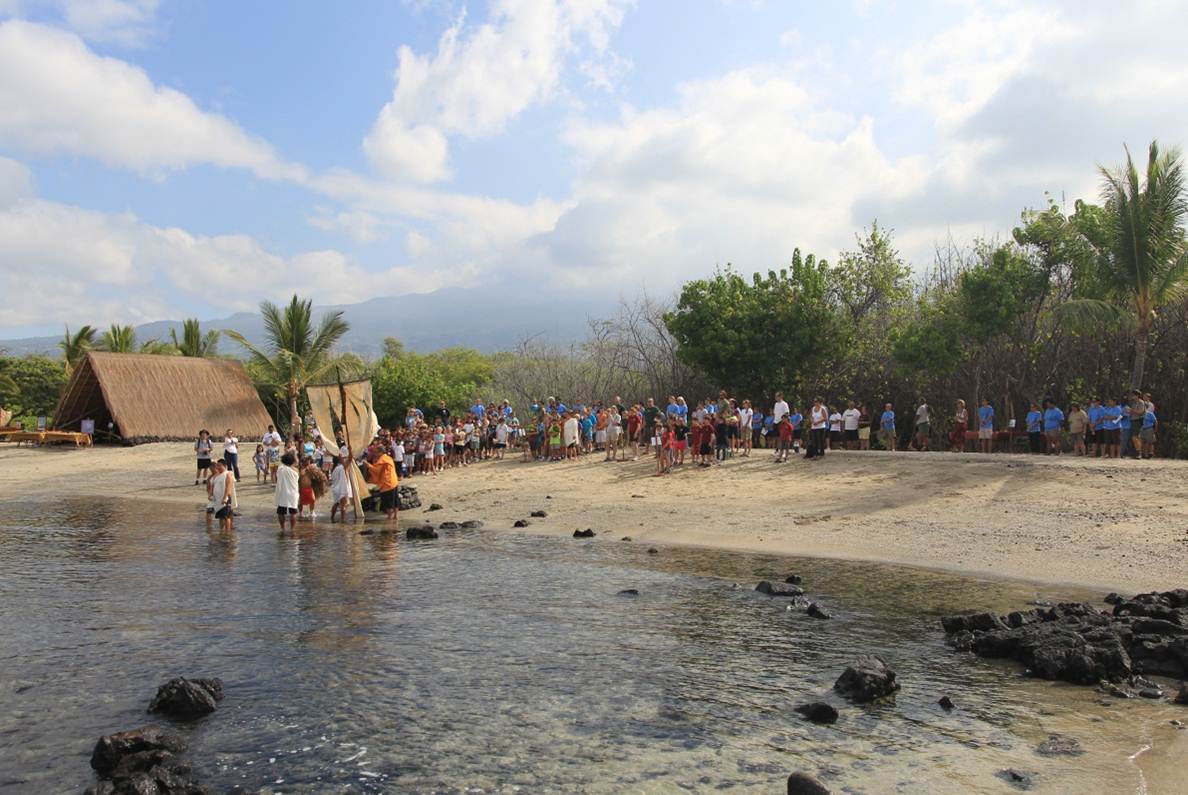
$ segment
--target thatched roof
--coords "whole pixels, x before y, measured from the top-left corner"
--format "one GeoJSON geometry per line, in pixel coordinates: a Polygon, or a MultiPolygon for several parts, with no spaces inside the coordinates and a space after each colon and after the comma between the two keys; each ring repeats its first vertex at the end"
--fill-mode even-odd
{"type": "Polygon", "coordinates": [[[104,431],[111,420],[116,435],[126,440],[189,440],[204,428],[217,438],[230,427],[243,436],[260,435],[272,421],[240,362],[232,360],[126,353],[89,352],[75,369],[54,413],[54,426],[61,429],[77,429],[82,419],[94,419],[97,432],[104,431]]]}

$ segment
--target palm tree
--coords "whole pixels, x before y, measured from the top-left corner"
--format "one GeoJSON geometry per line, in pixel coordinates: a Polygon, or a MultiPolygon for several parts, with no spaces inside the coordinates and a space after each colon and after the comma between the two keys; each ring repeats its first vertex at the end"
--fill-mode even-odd
{"type": "Polygon", "coordinates": [[[72,335],[66,325],[64,337],[57,345],[63,352],[65,372],[69,375],[89,350],[93,349],[95,342],[96,330],[89,325],[84,325],[72,335]]]}
{"type": "Polygon", "coordinates": [[[183,333],[180,341],[176,333],[176,329],[170,329],[173,346],[180,355],[187,357],[212,357],[216,355],[220,334],[218,330],[208,331],[205,335],[201,333],[200,322],[196,319],[185,319],[183,323],[183,333]]]}
{"type": "Polygon", "coordinates": [[[1136,390],[1142,387],[1150,333],[1159,308],[1183,293],[1188,272],[1188,246],[1185,239],[1184,219],[1188,212],[1188,198],[1181,154],[1176,148],[1162,154],[1156,140],[1150,144],[1146,172],[1141,178],[1128,149],[1126,163],[1115,169],[1100,167],[1107,228],[1107,243],[1100,252],[1101,272],[1108,300],[1083,299],[1067,303],[1072,314],[1125,323],[1133,328],[1135,347],[1131,384],[1136,390]]]}
{"type": "Polygon", "coordinates": [[[108,330],[102,332],[99,348],[105,351],[117,353],[129,353],[136,352],[136,336],[134,328],[130,325],[123,326],[113,323],[108,330]]]}
{"type": "Polygon", "coordinates": [[[289,403],[292,431],[297,431],[300,423],[297,405],[301,390],[325,376],[338,362],[331,352],[335,344],[350,328],[339,311],[324,315],[315,330],[312,320],[312,300],[300,300],[295,294],[288,305],[281,308],[268,301],[261,302],[260,307],[268,340],[267,353],[256,348],[239,332],[227,330],[226,334],[249,351],[251,360],[257,364],[269,383],[283,391],[289,403]]]}

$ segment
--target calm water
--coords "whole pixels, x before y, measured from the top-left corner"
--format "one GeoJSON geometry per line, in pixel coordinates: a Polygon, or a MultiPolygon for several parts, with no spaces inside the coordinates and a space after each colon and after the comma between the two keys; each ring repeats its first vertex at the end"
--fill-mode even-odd
{"type": "Polygon", "coordinates": [[[431,542],[410,542],[324,526],[279,539],[267,514],[244,516],[234,537],[207,532],[191,508],[156,503],[67,499],[53,504],[8,502],[0,515],[0,790],[17,792],[77,792],[91,780],[87,758],[97,735],[139,726],[156,685],[174,675],[222,677],[228,696],[214,716],[185,729],[197,773],[216,792],[237,784],[264,792],[781,792],[788,771],[807,769],[839,792],[1011,792],[993,773],[1007,765],[1039,774],[1034,792],[1143,792],[1143,769],[1128,758],[1150,744],[1142,759],[1150,783],[1186,745],[1167,721],[1185,710],[1143,701],[1100,707],[1092,690],[1023,679],[1016,668],[954,655],[943,646],[937,615],[965,607],[1015,608],[1034,598],[1085,596],[889,567],[664,548],[650,557],[644,544],[550,539],[472,530],[431,542]],[[894,705],[845,709],[835,727],[814,727],[792,708],[825,692],[853,654],[881,652],[898,671],[904,686],[894,705]],[[838,617],[817,622],[751,590],[757,580],[796,571],[838,617]],[[1090,753],[1075,759],[1044,759],[1031,750],[1052,730],[1078,736],[1090,753]],[[960,707],[949,715],[934,705],[947,692],[960,707]],[[615,595],[623,588],[639,588],[638,599],[615,595]]]}

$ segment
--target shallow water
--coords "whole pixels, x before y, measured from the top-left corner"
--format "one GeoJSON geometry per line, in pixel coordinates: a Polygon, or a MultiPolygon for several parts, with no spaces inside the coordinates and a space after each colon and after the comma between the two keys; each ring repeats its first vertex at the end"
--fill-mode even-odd
{"type": "Polygon", "coordinates": [[[436,542],[409,542],[324,524],[279,538],[267,514],[243,516],[234,536],[208,532],[190,509],[145,501],[62,500],[55,503],[6,503],[0,515],[0,789],[17,792],[77,792],[90,781],[89,752],[98,735],[141,725],[156,685],[174,675],[220,676],[228,694],[216,714],[185,728],[197,775],[216,792],[237,784],[263,792],[781,792],[788,771],[805,769],[839,792],[1011,792],[994,772],[1008,766],[1037,774],[1034,792],[1168,792],[1168,770],[1185,750],[1184,734],[1167,725],[1183,708],[1135,701],[1102,707],[1094,690],[1025,679],[1017,666],[977,660],[944,648],[938,615],[968,608],[1015,609],[1034,599],[1101,598],[1095,595],[893,567],[666,547],[649,556],[643,544],[546,538],[480,531],[447,534],[436,542]],[[893,704],[844,708],[836,726],[815,727],[792,709],[824,693],[854,654],[880,652],[898,672],[904,687],[893,704]],[[836,618],[819,622],[751,590],[755,581],[796,571],[836,618]],[[1052,731],[1077,736],[1088,752],[1077,758],[1044,759],[1032,749],[1052,731]],[[946,714],[934,702],[949,693],[959,708],[946,714]],[[639,588],[638,598],[615,595],[623,588],[639,588]]]}

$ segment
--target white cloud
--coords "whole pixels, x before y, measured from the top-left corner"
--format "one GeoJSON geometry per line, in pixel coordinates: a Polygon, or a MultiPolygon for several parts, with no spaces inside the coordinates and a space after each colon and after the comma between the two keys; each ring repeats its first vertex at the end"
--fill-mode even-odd
{"type": "Polygon", "coordinates": [[[0,26],[0,144],[37,155],[67,154],[93,157],[108,165],[153,175],[202,163],[246,169],[265,179],[304,179],[304,168],[283,162],[266,142],[248,135],[226,117],[201,110],[188,96],[172,89],[154,85],[144,71],[124,61],[95,55],[75,34],[20,20],[9,20],[0,26]]]}
{"type": "Polygon", "coordinates": [[[34,191],[32,173],[25,165],[14,160],[0,156],[0,209],[7,208],[21,199],[32,195],[34,191]]]}
{"type": "Polygon", "coordinates": [[[331,232],[343,232],[351,239],[359,243],[370,243],[388,236],[381,228],[381,220],[371,213],[359,210],[349,210],[335,211],[326,207],[316,207],[314,215],[307,217],[308,223],[316,228],[331,232]]]}
{"type": "MultiPolygon", "coordinates": [[[[599,55],[606,54],[610,32],[621,23],[625,4],[622,0],[495,0],[488,21],[470,30],[464,15],[442,34],[434,55],[419,55],[406,45],[399,48],[393,97],[383,108],[362,146],[376,168],[389,177],[420,182],[440,181],[450,176],[448,137],[456,134],[477,139],[501,133],[508,121],[533,104],[552,96],[560,81],[565,57],[580,49],[599,55]]],[[[625,67],[612,54],[603,65],[592,59],[583,62],[582,71],[592,82],[607,85],[625,67]]]]}
{"type": "Polygon", "coordinates": [[[133,48],[144,46],[156,35],[159,0],[0,0],[0,16],[22,17],[31,14],[46,14],[90,41],[133,48]]]}

